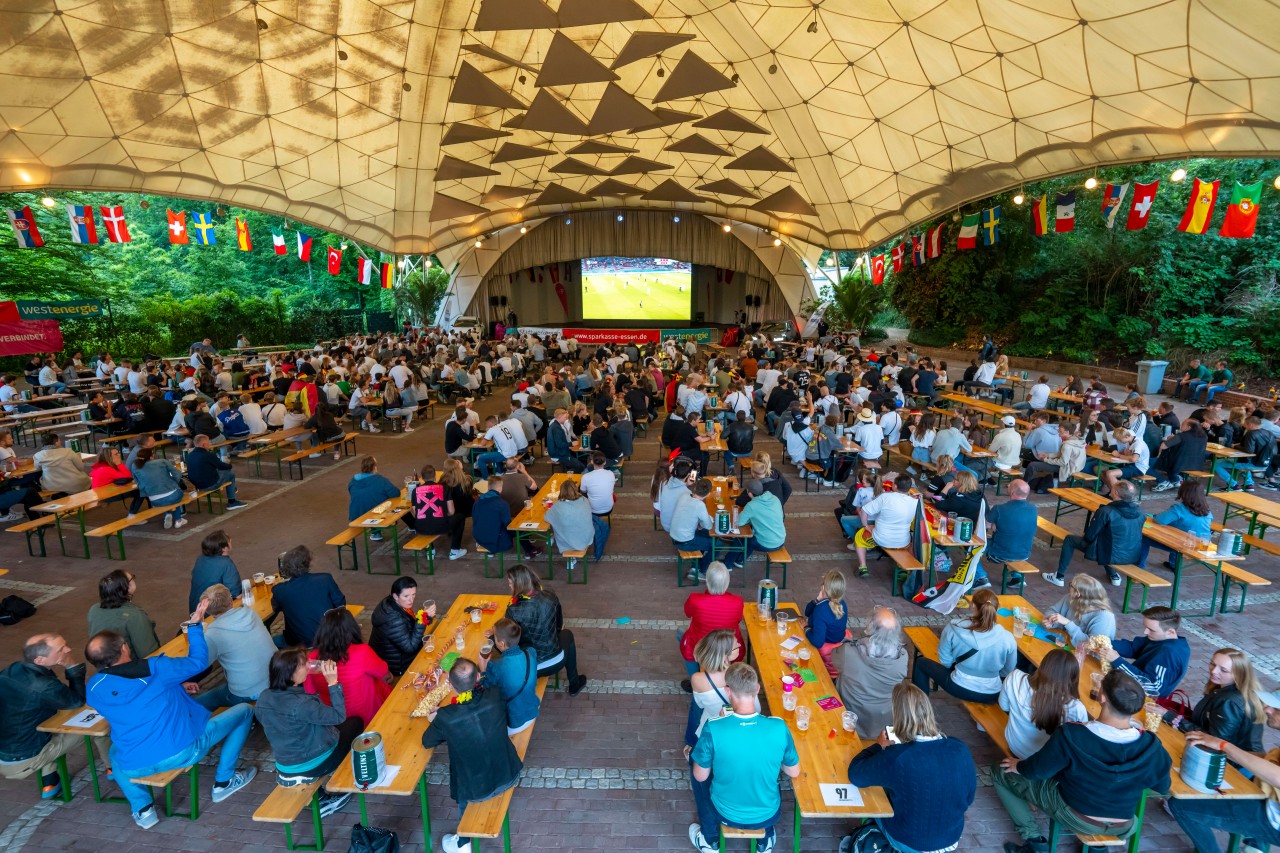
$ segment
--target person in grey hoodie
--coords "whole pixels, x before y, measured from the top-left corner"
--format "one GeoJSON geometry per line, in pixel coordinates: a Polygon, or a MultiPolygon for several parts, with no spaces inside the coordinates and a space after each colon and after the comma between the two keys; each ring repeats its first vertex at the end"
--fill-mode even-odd
{"type": "Polygon", "coordinates": [[[1029,463],[1037,459],[1039,454],[1053,455],[1058,453],[1061,443],[1056,424],[1049,422],[1049,415],[1043,412],[1038,412],[1033,417],[1034,427],[1026,436],[1023,441],[1022,456],[1024,462],[1029,463]]]}
{"type": "Polygon", "coordinates": [[[891,608],[878,606],[873,608],[862,637],[847,639],[831,651],[831,662],[838,672],[836,686],[841,700],[847,709],[857,714],[857,732],[860,737],[875,739],[885,727],[892,725],[892,695],[894,687],[906,679],[909,657],[905,649],[898,614],[891,608]]]}
{"type": "Polygon", "coordinates": [[[916,659],[911,682],[927,693],[931,693],[935,683],[949,693],[964,701],[992,704],[998,700],[1003,679],[1015,669],[1017,662],[1017,644],[1012,634],[997,622],[998,598],[990,589],[981,589],[972,595],[971,616],[953,621],[943,629],[939,647],[939,662],[920,655],[916,659]]]}
{"type": "Polygon", "coordinates": [[[187,524],[184,507],[179,504],[183,497],[182,485],[183,481],[181,472],[168,459],[154,459],[152,449],[142,448],[138,453],[134,475],[140,494],[148,499],[153,507],[173,506],[173,510],[165,513],[163,525],[165,529],[182,527],[187,524]]]}
{"type": "MultiPolygon", "coordinates": [[[[589,501],[580,492],[577,483],[568,479],[561,487],[559,497],[545,513],[545,518],[550,526],[560,552],[584,550],[594,544],[594,559],[600,561],[609,535],[609,526],[605,519],[592,515],[589,501]]],[[[570,568],[574,565],[571,559],[570,568]]]]}
{"type": "Polygon", "coordinates": [[[201,544],[201,556],[197,558],[192,570],[192,577],[189,595],[188,611],[193,611],[205,590],[217,584],[223,585],[235,596],[241,593],[241,579],[235,564],[229,555],[231,547],[230,537],[224,530],[218,529],[206,535],[201,544]]]}
{"type": "Polygon", "coordinates": [[[1097,579],[1083,573],[1074,575],[1068,587],[1068,594],[1044,612],[1043,624],[1048,628],[1059,627],[1065,629],[1073,646],[1078,647],[1092,636],[1104,635],[1109,639],[1115,639],[1116,619],[1104,586],[1097,579]]]}
{"type": "Polygon", "coordinates": [[[254,701],[267,689],[269,664],[276,648],[271,636],[257,613],[250,607],[233,607],[233,594],[219,582],[204,590],[197,601],[207,601],[206,614],[214,619],[205,626],[204,634],[210,663],[218,662],[224,671],[225,682],[218,687],[194,696],[196,702],[208,710],[254,701]]]}

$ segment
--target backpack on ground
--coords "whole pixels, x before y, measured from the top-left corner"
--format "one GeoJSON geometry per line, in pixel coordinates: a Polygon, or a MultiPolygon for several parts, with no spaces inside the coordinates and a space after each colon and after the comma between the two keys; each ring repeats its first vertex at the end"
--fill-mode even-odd
{"type": "Polygon", "coordinates": [[[352,842],[348,853],[400,853],[400,842],[395,832],[387,829],[368,826],[358,823],[352,828],[352,842]]]}
{"type": "Polygon", "coordinates": [[[857,828],[852,834],[841,839],[839,846],[839,853],[893,853],[894,849],[880,828],[874,822],[868,822],[857,828]]]}
{"type": "Polygon", "coordinates": [[[37,612],[35,605],[15,595],[9,595],[0,600],[0,625],[13,625],[33,615],[37,612]]]}

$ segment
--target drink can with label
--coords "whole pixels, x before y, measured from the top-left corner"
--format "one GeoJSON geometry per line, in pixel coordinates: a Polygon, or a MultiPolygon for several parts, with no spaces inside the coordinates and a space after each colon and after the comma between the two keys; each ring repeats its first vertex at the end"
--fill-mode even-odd
{"type": "Polygon", "coordinates": [[[580,438],[580,445],[583,450],[588,450],[591,446],[591,435],[588,433],[584,433],[580,438]]]}
{"type": "Polygon", "coordinates": [[[955,537],[958,541],[967,542],[971,541],[974,523],[973,520],[965,517],[958,517],[956,520],[956,532],[955,537]]]}
{"type": "Polygon", "coordinates": [[[758,604],[767,604],[771,612],[777,605],[778,592],[777,583],[769,579],[762,579],[758,585],[758,590],[757,594],[758,604]]]}
{"type": "Polygon", "coordinates": [[[731,519],[728,511],[721,506],[717,511],[716,516],[716,528],[718,533],[723,534],[729,533],[731,528],[731,519]]]}
{"type": "Polygon", "coordinates": [[[352,743],[353,778],[358,786],[365,788],[377,781],[385,764],[385,752],[381,734],[374,732],[365,732],[352,743]]]}

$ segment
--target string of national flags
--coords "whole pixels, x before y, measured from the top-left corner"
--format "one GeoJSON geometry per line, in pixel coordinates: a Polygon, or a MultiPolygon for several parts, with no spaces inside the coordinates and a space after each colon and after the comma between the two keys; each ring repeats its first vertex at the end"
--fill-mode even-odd
{"type": "MultiPolygon", "coordinates": [[[[167,209],[167,228],[170,245],[217,245],[212,215],[202,212],[192,213],[167,209]]],[[[72,241],[77,244],[98,245],[100,241],[93,205],[65,204],[72,241]]],[[[26,206],[20,209],[5,209],[19,248],[38,248],[44,245],[32,207],[26,206]]],[[[133,241],[121,206],[97,206],[105,234],[105,243],[128,243],[133,241]]],[[[355,281],[367,286],[375,281],[374,261],[362,256],[356,259],[355,281]]],[[[254,251],[248,223],[235,216],[235,234],[238,251],[254,251]]],[[[296,235],[296,256],[301,262],[310,263],[313,247],[313,237],[297,230],[296,235]]],[[[386,290],[393,287],[396,264],[382,261],[376,274],[378,284],[386,290]]],[[[337,277],[341,272],[343,249],[328,245],[326,255],[327,271],[337,277]]],[[[289,254],[284,231],[271,231],[274,254],[283,256],[289,254]]]]}
{"type": "MultiPolygon", "coordinates": [[[[1125,231],[1144,230],[1159,187],[1159,180],[1148,183],[1133,182],[1131,198],[1129,183],[1105,184],[1101,209],[1105,226],[1112,230],[1125,210],[1125,231]]],[[[1260,181],[1251,185],[1235,184],[1218,232],[1221,237],[1247,239],[1254,236],[1263,185],[1260,181]]],[[[1049,194],[1031,199],[1031,221],[1033,233],[1038,236],[1070,232],[1075,228],[1077,195],[1075,190],[1054,195],[1051,208],[1049,194]]],[[[1193,178],[1192,193],[1177,229],[1190,235],[1209,233],[1221,182],[1193,178]]],[[[945,223],[940,223],[924,233],[907,235],[887,253],[893,273],[901,273],[906,263],[906,253],[910,251],[912,265],[918,267],[942,254],[942,233],[945,223]]],[[[997,205],[962,217],[956,245],[957,250],[975,249],[978,245],[991,246],[998,244],[1001,206],[997,205]]],[[[874,285],[883,284],[886,273],[886,253],[870,257],[871,280],[874,285]]]]}

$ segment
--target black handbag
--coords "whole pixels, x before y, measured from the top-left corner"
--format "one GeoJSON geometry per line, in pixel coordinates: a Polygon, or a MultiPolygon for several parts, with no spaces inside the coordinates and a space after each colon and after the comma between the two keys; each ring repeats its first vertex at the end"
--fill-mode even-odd
{"type": "Polygon", "coordinates": [[[400,842],[395,832],[387,829],[366,826],[358,823],[352,829],[352,842],[348,853],[400,853],[400,842]]]}

